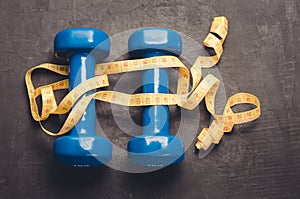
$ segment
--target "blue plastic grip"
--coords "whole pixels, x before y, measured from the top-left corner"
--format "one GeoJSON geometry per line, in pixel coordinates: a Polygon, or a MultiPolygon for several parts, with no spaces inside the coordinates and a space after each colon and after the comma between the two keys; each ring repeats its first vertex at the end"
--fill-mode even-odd
{"type": "MultiPolygon", "coordinates": [[[[160,135],[165,136],[169,135],[169,108],[165,104],[161,106],[148,106],[144,107],[143,114],[143,135],[160,135]]],[[[168,72],[164,69],[151,69],[144,72],[143,77],[143,93],[168,93],[168,72]]],[[[154,56],[150,53],[146,54],[146,58],[154,56]]],[[[164,56],[160,52],[159,54],[155,54],[155,56],[164,56]]]]}
{"type": "MultiPolygon", "coordinates": [[[[95,76],[95,68],[96,62],[95,57],[90,55],[86,53],[80,53],[78,54],[73,54],[70,58],[70,69],[69,78],[70,90],[73,90],[76,86],[85,81],[95,76]]],[[[83,115],[77,124],[71,129],[70,134],[70,135],[77,136],[95,136],[96,132],[96,120],[95,101],[93,98],[90,103],[86,109],[83,115]]],[[[96,90],[92,90],[83,95],[85,96],[93,94],[96,90]]]]}

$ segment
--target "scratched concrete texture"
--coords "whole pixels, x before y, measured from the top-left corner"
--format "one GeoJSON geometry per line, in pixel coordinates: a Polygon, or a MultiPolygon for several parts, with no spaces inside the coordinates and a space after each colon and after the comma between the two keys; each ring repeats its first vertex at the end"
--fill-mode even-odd
{"type": "MultiPolygon", "coordinates": [[[[153,0],[149,1],[133,0],[67,0],[63,1],[49,0],[0,0],[0,52],[1,66],[0,87],[1,93],[0,104],[0,125],[3,130],[0,134],[0,198],[42,198],[46,199],[55,198],[205,198],[212,199],[229,198],[273,198],[300,198],[300,100],[299,37],[300,33],[299,12],[299,1],[295,0],[181,0],[153,0]],[[52,144],[56,139],[43,133],[38,124],[34,122],[30,114],[24,79],[25,72],[33,66],[46,62],[59,63],[53,56],[53,40],[57,32],[67,27],[92,27],[101,29],[112,35],[134,28],[149,27],[164,27],[173,29],[186,35],[201,43],[207,34],[213,17],[225,15],[229,21],[229,34],[224,46],[224,53],[218,67],[223,79],[227,97],[239,92],[250,92],[261,99],[262,115],[258,120],[247,124],[236,125],[231,133],[224,136],[222,141],[205,159],[199,159],[194,146],[196,133],[192,135],[193,142],[186,152],[186,158],[181,164],[168,167],[158,171],[141,174],[135,174],[118,171],[107,167],[84,169],[67,168],[57,164],[53,158],[52,144]]],[[[113,121],[111,106],[100,101],[97,105],[97,115],[101,127],[114,143],[124,147],[129,138],[113,121]]],[[[42,71],[34,73],[35,86],[49,83],[61,77],[42,71]]],[[[201,116],[198,130],[208,125],[210,118],[202,102],[199,109],[201,116]]],[[[45,124],[50,130],[58,130],[65,117],[55,117],[45,124]]],[[[171,109],[171,131],[178,129],[178,108],[171,109]]],[[[141,108],[131,108],[131,117],[139,124],[141,120],[141,108]]],[[[186,127],[185,132],[194,130],[186,127]]],[[[60,98],[66,93],[60,92],[60,98]]],[[[142,77],[137,72],[136,77],[142,77]]]]}

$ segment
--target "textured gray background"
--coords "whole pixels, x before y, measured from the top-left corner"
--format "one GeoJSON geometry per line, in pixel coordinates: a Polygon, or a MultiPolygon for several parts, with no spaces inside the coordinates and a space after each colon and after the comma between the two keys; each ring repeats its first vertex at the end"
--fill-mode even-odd
{"type": "MultiPolygon", "coordinates": [[[[155,0],[149,1],[127,0],[87,0],[83,1],[75,0],[56,1],[52,0],[0,0],[0,10],[1,74],[0,123],[2,131],[0,135],[1,144],[0,149],[1,158],[0,165],[0,198],[217,198],[299,198],[300,192],[300,134],[300,123],[299,62],[299,0],[238,0],[194,0],[178,1],[155,0]],[[225,46],[225,52],[218,66],[222,75],[228,96],[243,91],[253,93],[261,99],[262,107],[262,115],[260,119],[251,123],[236,126],[231,134],[225,135],[220,145],[205,159],[199,160],[192,145],[187,152],[185,160],[180,165],[172,166],[156,172],[144,174],[130,174],[110,169],[106,167],[82,170],[65,168],[56,164],[52,155],[52,143],[56,139],[43,134],[37,123],[31,119],[24,80],[25,72],[32,66],[46,62],[56,62],[53,58],[53,40],[56,33],[64,28],[80,26],[100,28],[111,35],[133,28],[154,26],[171,28],[187,35],[200,42],[205,38],[213,17],[224,14],[230,22],[230,31],[225,46]]],[[[115,142],[121,141],[128,138],[116,136],[123,133],[112,123],[112,118],[109,111],[98,112],[102,126],[115,142]]],[[[39,71],[34,80],[38,83],[46,83],[54,80],[56,76],[39,71]]],[[[201,127],[208,125],[209,117],[201,103],[200,109],[204,115],[201,119],[201,127]]],[[[140,109],[133,109],[132,116],[140,121],[140,109]]],[[[109,104],[99,103],[104,107],[109,110],[109,104]]],[[[176,126],[175,122],[171,122],[172,130],[176,126]]],[[[49,127],[58,125],[50,122],[49,127]]]]}

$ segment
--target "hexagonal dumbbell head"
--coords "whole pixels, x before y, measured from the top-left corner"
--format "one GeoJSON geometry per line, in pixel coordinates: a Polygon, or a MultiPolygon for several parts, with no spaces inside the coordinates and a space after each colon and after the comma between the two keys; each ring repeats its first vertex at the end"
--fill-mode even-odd
{"type": "Polygon", "coordinates": [[[164,28],[145,28],[137,31],[132,34],[129,39],[128,44],[128,50],[130,54],[131,58],[142,58],[151,56],[162,55],[168,55],[179,56],[182,52],[182,43],[181,36],[176,32],[172,30],[164,28]]]}
{"type": "Polygon", "coordinates": [[[92,52],[95,57],[99,60],[103,60],[109,55],[110,49],[110,40],[108,35],[103,31],[91,28],[70,28],[61,31],[56,35],[54,43],[54,48],[56,57],[68,60],[71,55],[81,53],[88,53],[92,52]]]}

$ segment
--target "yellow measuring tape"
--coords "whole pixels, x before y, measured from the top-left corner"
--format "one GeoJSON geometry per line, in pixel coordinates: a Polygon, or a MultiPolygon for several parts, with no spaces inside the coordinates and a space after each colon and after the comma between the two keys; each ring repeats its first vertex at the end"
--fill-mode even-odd
{"type": "Polygon", "coordinates": [[[73,90],[68,93],[61,102],[57,105],[54,93],[55,90],[69,89],[68,79],[56,82],[52,84],[39,87],[35,89],[31,80],[32,72],[37,69],[46,69],[59,74],[67,76],[69,67],[65,65],[44,64],[34,67],[27,71],[25,78],[30,103],[32,118],[40,123],[42,129],[48,134],[54,136],[63,135],[73,128],[80,119],[89,103],[93,99],[126,106],[172,105],[176,105],[191,110],[198,106],[201,100],[205,98],[206,106],[208,110],[212,115],[214,119],[209,128],[205,128],[200,132],[196,146],[197,148],[207,150],[212,143],[218,144],[225,132],[230,132],[235,124],[239,124],[249,122],[257,119],[260,115],[260,100],[255,96],[248,93],[239,93],[230,97],[227,102],[223,114],[221,115],[215,113],[215,98],[220,82],[220,80],[210,74],[202,79],[202,74],[201,69],[214,66],[219,60],[223,52],[223,44],[228,32],[228,23],[226,17],[217,17],[213,20],[210,32],[203,43],[207,47],[214,49],[216,55],[212,56],[199,56],[193,65],[189,70],[177,57],[171,56],[163,56],[143,59],[129,60],[101,64],[97,64],[95,72],[96,76],[80,84],[73,90]],[[108,75],[157,68],[179,68],[178,82],[176,94],[141,93],[137,94],[130,94],[114,91],[100,91],[88,96],[84,95],[88,91],[94,89],[109,86],[108,75]],[[64,114],[71,111],[61,129],[56,133],[49,131],[42,126],[41,121],[46,120],[50,114],[64,114]],[[254,104],[256,108],[244,112],[234,113],[231,107],[240,104],[254,104]],[[42,111],[40,116],[36,102],[36,98],[41,95],[42,99],[42,111]],[[189,91],[190,76],[193,79],[192,90],[189,91]]]}

